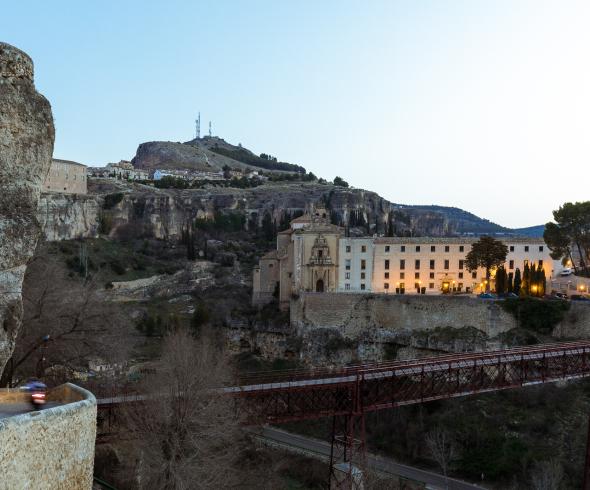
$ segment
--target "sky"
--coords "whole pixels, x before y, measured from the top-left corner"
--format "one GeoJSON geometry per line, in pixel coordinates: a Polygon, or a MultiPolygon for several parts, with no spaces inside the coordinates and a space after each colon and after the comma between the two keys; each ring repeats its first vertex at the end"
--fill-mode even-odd
{"type": "Polygon", "coordinates": [[[202,135],[211,119],[215,136],[302,166],[331,181],[337,174],[356,187],[371,190],[396,203],[456,206],[505,226],[522,227],[545,223],[562,202],[590,199],[590,2],[571,0],[432,0],[380,1],[318,0],[114,1],[1,1],[0,39],[25,51],[34,59],[36,87],[52,104],[56,128],[55,156],[96,166],[133,157],[139,143],[157,140],[186,141],[194,137],[194,119],[200,110],[202,135]]]}

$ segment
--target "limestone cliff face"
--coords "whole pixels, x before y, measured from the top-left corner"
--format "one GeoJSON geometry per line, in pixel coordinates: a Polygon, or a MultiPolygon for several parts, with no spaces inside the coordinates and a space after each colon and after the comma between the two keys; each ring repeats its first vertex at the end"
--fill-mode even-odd
{"type": "Polygon", "coordinates": [[[53,150],[54,129],[50,103],[35,90],[33,79],[33,62],[25,53],[5,43],[0,43],[0,374],[12,352],[15,338],[21,323],[22,310],[21,289],[27,263],[33,254],[40,230],[36,215],[41,185],[49,169],[53,150]]]}
{"type": "Polygon", "coordinates": [[[42,194],[38,217],[44,226],[45,239],[60,240],[97,236],[101,219],[109,222],[108,232],[113,236],[125,225],[132,224],[142,233],[162,239],[180,237],[182,228],[189,219],[211,217],[217,212],[225,213],[229,212],[242,214],[245,218],[245,228],[261,223],[265,214],[269,213],[277,224],[283,222],[286,214],[293,216],[295,212],[302,212],[311,204],[322,203],[330,209],[334,222],[341,224],[356,223],[351,232],[361,234],[385,233],[390,222],[394,225],[396,234],[410,233],[420,235],[442,236],[456,233],[470,228],[460,227],[444,213],[395,205],[375,193],[359,189],[349,189],[314,183],[272,183],[249,189],[223,188],[176,190],[151,188],[143,185],[118,183],[110,187],[104,184],[97,186],[91,182],[88,196],[77,196],[57,194],[42,194]]]}

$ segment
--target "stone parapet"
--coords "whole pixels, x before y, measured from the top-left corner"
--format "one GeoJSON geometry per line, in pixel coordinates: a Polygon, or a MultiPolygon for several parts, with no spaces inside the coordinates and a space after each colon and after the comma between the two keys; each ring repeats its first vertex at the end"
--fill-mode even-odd
{"type": "Polygon", "coordinates": [[[88,490],[92,488],[95,440],[96,436],[96,399],[90,392],[72,384],[68,383],[49,391],[48,400],[61,402],[65,404],[43,410],[0,419],[0,490],[11,490],[21,488],[40,490],[58,489],[63,490],[88,490]]]}

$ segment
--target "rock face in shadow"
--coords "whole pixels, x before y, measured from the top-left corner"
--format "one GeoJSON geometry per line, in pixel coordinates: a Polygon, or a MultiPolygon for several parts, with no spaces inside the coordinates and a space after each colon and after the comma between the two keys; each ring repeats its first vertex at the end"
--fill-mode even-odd
{"type": "Polygon", "coordinates": [[[0,43],[0,374],[11,355],[15,339],[21,324],[22,312],[22,284],[27,263],[32,257],[40,231],[36,217],[41,185],[49,169],[53,150],[54,136],[53,119],[49,102],[35,90],[33,78],[33,62],[27,54],[8,44],[0,43]]]}

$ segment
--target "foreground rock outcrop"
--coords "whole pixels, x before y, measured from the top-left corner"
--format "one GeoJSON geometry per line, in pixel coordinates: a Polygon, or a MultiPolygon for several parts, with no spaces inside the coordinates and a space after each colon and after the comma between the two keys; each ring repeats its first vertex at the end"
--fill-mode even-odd
{"type": "Polygon", "coordinates": [[[54,136],[53,119],[49,102],[35,90],[33,78],[33,62],[29,56],[11,45],[0,43],[0,374],[11,355],[16,335],[21,324],[22,310],[21,290],[26,266],[33,254],[39,234],[40,228],[36,217],[41,185],[49,169],[53,150],[54,136]]]}

